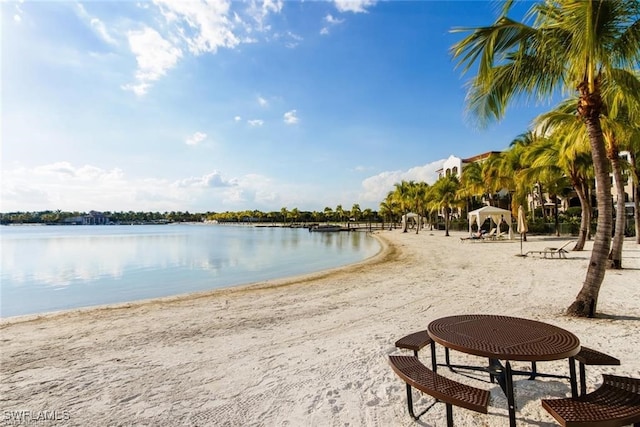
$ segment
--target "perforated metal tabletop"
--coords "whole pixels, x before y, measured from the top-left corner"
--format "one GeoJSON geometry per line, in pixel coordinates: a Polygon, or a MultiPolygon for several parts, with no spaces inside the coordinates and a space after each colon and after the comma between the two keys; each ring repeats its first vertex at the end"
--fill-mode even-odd
{"type": "Polygon", "coordinates": [[[427,328],[429,336],[438,343],[448,348],[470,354],[496,359],[515,361],[547,361],[563,359],[576,355],[580,349],[580,341],[573,333],[558,327],[538,321],[513,317],[494,315],[457,315],[443,318],[432,321],[427,328]]]}

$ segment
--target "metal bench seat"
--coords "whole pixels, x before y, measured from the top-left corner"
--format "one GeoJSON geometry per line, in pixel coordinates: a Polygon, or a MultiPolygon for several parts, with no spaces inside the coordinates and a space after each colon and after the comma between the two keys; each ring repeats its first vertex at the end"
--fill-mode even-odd
{"type": "Polygon", "coordinates": [[[582,346],[580,352],[574,357],[579,363],[580,393],[582,395],[586,394],[586,378],[585,365],[620,365],[620,360],[614,357],[590,348],[582,346]]]}
{"type": "Polygon", "coordinates": [[[636,427],[640,427],[640,379],[609,375],[603,375],[604,382],[599,388],[588,394],[575,398],[571,398],[542,400],[542,405],[556,420],[562,427],[619,427],[632,424],[636,427]]]}
{"type": "Polygon", "coordinates": [[[427,345],[429,345],[432,341],[428,334],[426,330],[410,334],[396,341],[395,346],[398,348],[413,350],[416,357],[418,355],[418,351],[427,345]]]}
{"type": "Polygon", "coordinates": [[[455,381],[437,374],[422,364],[416,356],[389,356],[389,361],[392,368],[397,375],[406,382],[408,411],[411,417],[417,420],[426,410],[416,416],[414,412],[411,387],[429,395],[446,404],[447,422],[448,427],[453,427],[452,405],[461,407],[478,412],[487,414],[490,391],[480,389],[464,384],[455,381]]]}

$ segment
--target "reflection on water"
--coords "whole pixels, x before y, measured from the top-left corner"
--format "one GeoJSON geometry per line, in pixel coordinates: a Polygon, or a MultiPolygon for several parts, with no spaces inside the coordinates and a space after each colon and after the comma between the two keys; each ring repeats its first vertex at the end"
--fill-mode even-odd
{"type": "Polygon", "coordinates": [[[217,288],[311,272],[355,262],[373,255],[379,248],[376,241],[364,233],[310,233],[305,229],[267,228],[193,225],[142,226],[13,226],[0,228],[2,256],[0,317],[4,317],[149,298],[217,288]]]}

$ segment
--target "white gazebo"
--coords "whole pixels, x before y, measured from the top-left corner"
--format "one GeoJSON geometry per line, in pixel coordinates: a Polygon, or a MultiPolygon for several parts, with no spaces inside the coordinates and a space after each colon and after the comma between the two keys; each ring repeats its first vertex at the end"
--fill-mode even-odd
{"type": "Polygon", "coordinates": [[[485,206],[481,208],[468,213],[469,231],[471,234],[471,228],[473,223],[478,224],[478,230],[487,218],[491,218],[495,224],[499,225],[503,217],[509,226],[509,239],[513,239],[513,235],[511,219],[511,211],[491,206],[485,206]]]}
{"type": "Polygon", "coordinates": [[[402,230],[407,232],[409,220],[412,220],[415,224],[415,226],[420,227],[420,217],[418,214],[414,213],[407,213],[402,216],[402,230]]]}

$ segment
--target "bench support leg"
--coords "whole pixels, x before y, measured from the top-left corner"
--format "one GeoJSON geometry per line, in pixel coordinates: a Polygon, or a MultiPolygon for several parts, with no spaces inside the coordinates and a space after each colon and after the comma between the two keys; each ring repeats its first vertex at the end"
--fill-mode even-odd
{"type": "Polygon", "coordinates": [[[506,360],[504,374],[505,393],[507,398],[508,406],[510,427],[516,427],[516,422],[515,413],[516,409],[514,392],[513,385],[512,371],[510,362],[506,360]]]}
{"type": "Polygon", "coordinates": [[[580,394],[581,396],[586,394],[586,377],[585,366],[581,361],[579,364],[579,368],[580,388],[580,394]]]}
{"type": "Polygon", "coordinates": [[[536,378],[537,374],[537,365],[535,361],[532,361],[531,364],[531,374],[529,378],[530,380],[534,380],[536,378]]]}
{"type": "Polygon", "coordinates": [[[447,426],[448,427],[453,427],[453,423],[452,406],[451,404],[447,403],[446,406],[447,426]]]}
{"type": "Polygon", "coordinates": [[[574,399],[578,397],[577,384],[576,374],[575,363],[575,358],[570,356],[569,360],[570,380],[571,390],[571,394],[574,399]]]}
{"type": "Polygon", "coordinates": [[[407,384],[406,385],[407,401],[408,405],[408,409],[409,413],[412,418],[417,420],[419,418],[415,416],[413,408],[412,393],[411,385],[407,384]]]}
{"type": "Polygon", "coordinates": [[[417,420],[423,415],[437,403],[437,401],[435,401],[420,413],[417,415],[415,415],[414,411],[412,395],[412,389],[410,385],[406,383],[407,401],[408,411],[411,417],[415,420],[417,420]]]}

